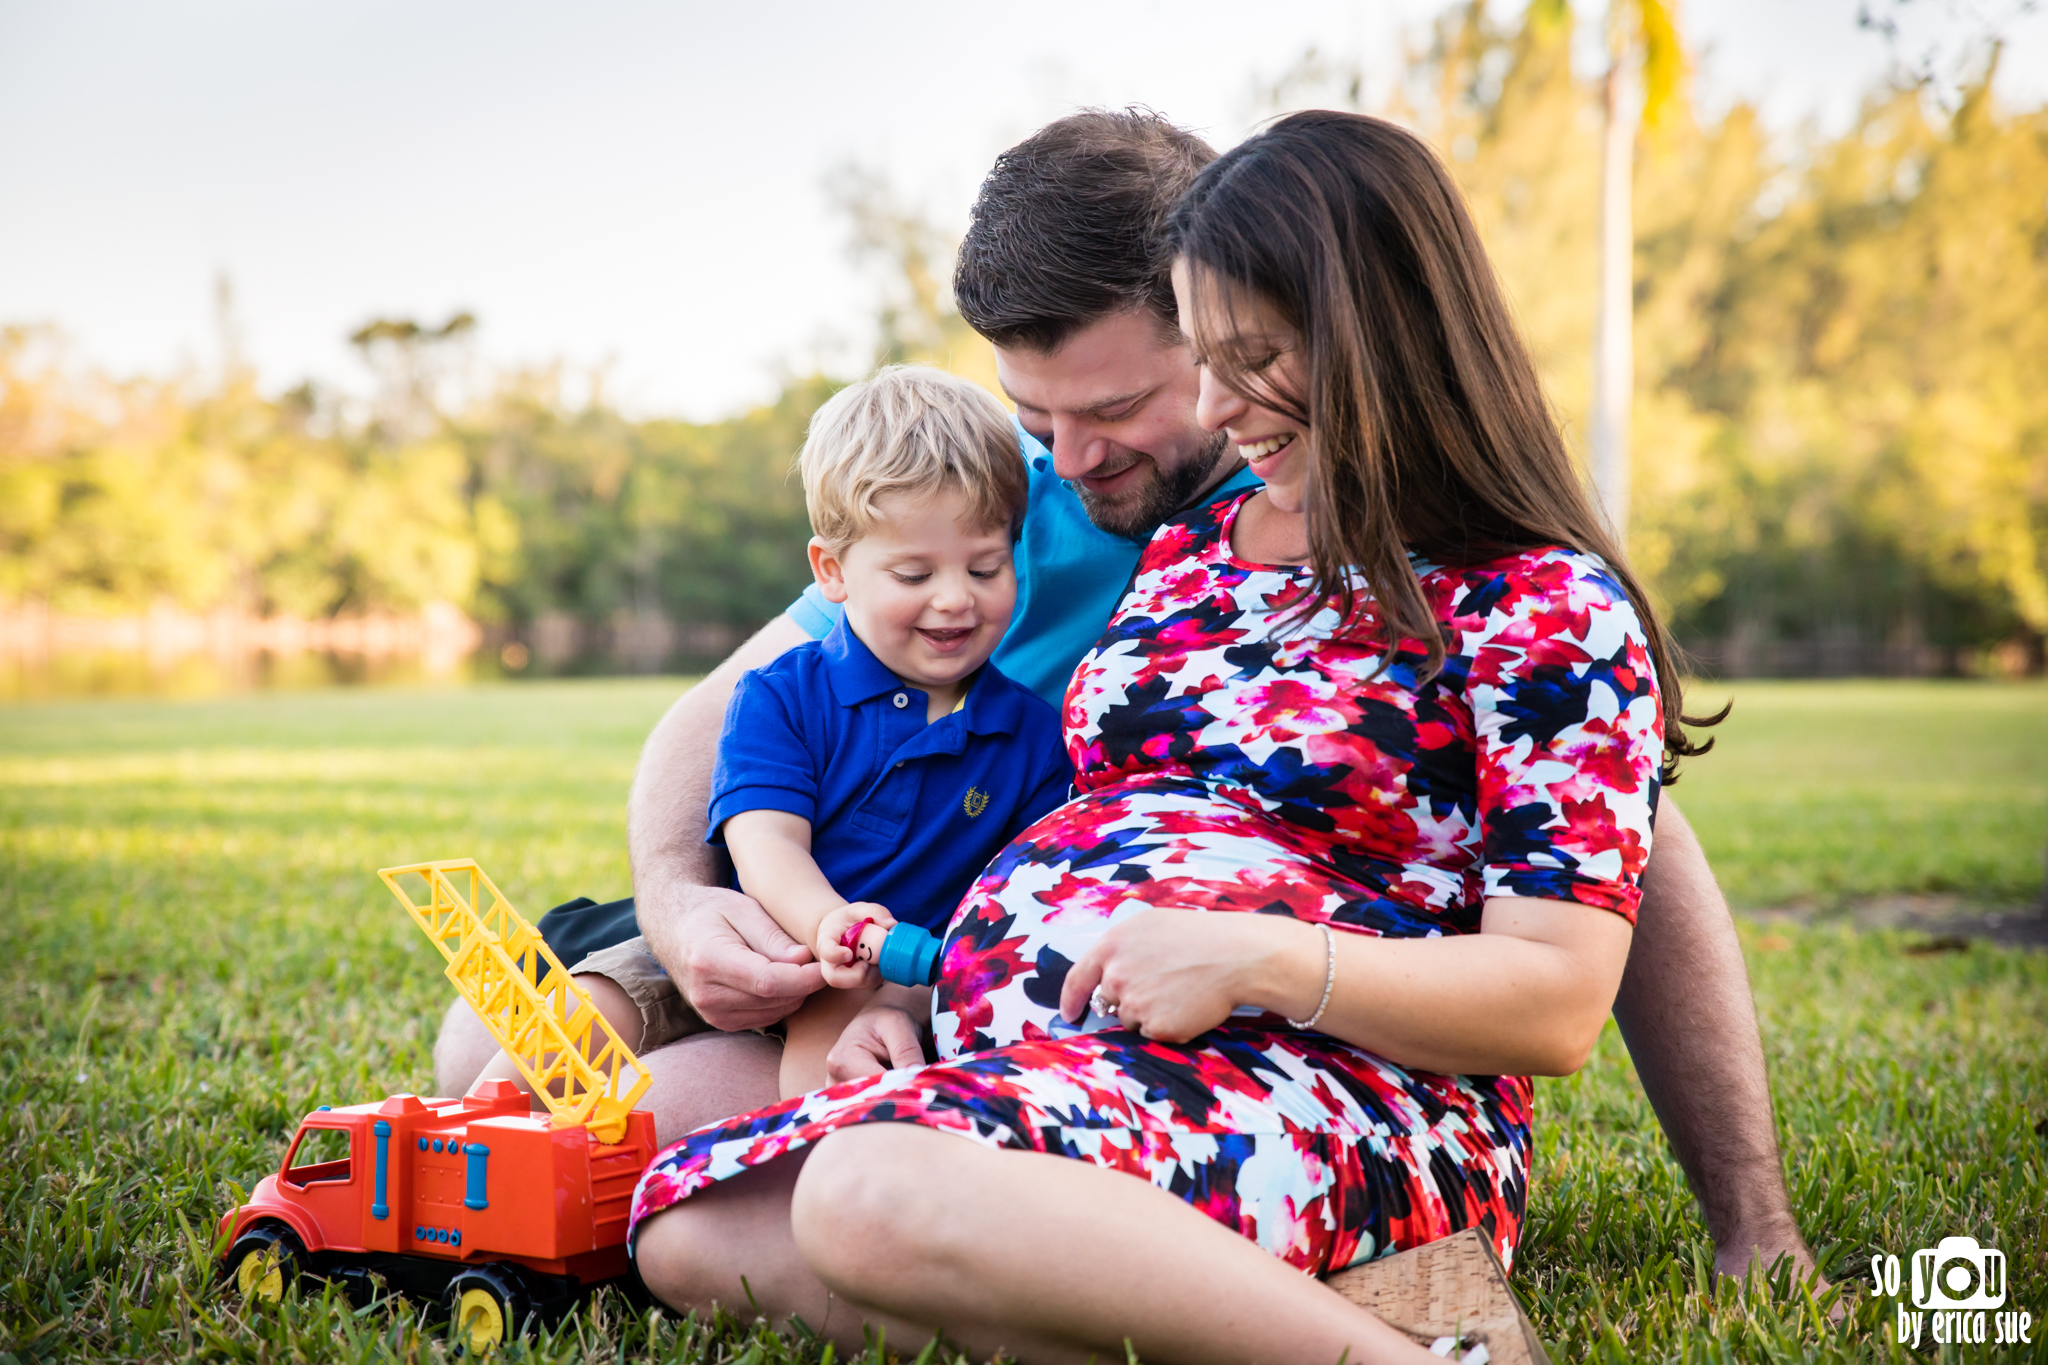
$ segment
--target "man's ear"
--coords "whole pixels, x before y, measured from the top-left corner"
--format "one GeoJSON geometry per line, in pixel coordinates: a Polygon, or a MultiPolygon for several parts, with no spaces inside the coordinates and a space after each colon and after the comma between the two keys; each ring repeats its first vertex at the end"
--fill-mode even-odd
{"type": "Polygon", "coordinates": [[[808,543],[807,551],[815,582],[828,601],[843,604],[848,598],[844,575],[844,567],[840,555],[815,535],[808,543]]]}

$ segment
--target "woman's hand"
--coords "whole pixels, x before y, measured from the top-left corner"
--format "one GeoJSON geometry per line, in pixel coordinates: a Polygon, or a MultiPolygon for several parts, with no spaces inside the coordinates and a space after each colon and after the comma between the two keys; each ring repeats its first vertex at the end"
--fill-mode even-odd
{"type": "Polygon", "coordinates": [[[1061,1014],[1072,1022],[1083,1018],[1097,989],[1105,1002],[1112,1002],[1122,1025],[1158,1041],[1183,1042],[1221,1024],[1240,1004],[1274,1008],[1277,1002],[1266,1000],[1274,957],[1297,947],[1314,949],[1317,991],[1321,986],[1322,950],[1320,937],[1310,927],[1288,918],[1237,913],[1213,913],[1153,907],[1115,925],[1081,956],[1066,976],[1061,997],[1061,1014]]]}
{"type": "Polygon", "coordinates": [[[832,1084],[898,1067],[917,1066],[925,1061],[921,1033],[910,1012],[896,1005],[872,1004],[853,1017],[829,1052],[826,1061],[829,1080],[832,1084]]]}

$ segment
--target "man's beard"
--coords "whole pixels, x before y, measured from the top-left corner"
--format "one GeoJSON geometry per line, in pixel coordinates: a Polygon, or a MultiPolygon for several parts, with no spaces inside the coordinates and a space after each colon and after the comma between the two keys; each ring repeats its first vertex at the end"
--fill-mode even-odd
{"type": "Polygon", "coordinates": [[[1134,493],[1116,501],[1101,498],[1078,482],[1072,484],[1090,521],[1103,531],[1129,539],[1147,539],[1160,525],[1185,508],[1207,483],[1228,451],[1227,435],[1217,432],[1192,456],[1171,470],[1161,469],[1155,460],[1151,462],[1157,474],[1134,493]]]}

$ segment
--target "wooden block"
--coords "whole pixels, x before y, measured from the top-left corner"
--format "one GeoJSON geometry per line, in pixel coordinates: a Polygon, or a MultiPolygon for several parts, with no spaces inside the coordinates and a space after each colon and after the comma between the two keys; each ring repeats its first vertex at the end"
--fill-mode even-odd
{"type": "Polygon", "coordinates": [[[1429,1245],[1352,1267],[1328,1277],[1326,1283],[1348,1300],[1370,1310],[1427,1347],[1445,1336],[1465,1341],[1467,1353],[1474,1345],[1485,1344],[1487,1365],[1551,1365],[1540,1340],[1523,1311],[1488,1240],[1478,1229],[1467,1229],[1429,1245]]]}

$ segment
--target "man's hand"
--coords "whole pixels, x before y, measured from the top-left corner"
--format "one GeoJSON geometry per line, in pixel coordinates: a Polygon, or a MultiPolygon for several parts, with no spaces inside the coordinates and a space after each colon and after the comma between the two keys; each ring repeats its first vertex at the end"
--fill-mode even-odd
{"type": "Polygon", "coordinates": [[[678,904],[673,912],[679,931],[671,936],[680,960],[671,968],[684,998],[713,1027],[726,1031],[763,1027],[782,1020],[824,985],[822,972],[808,948],[792,939],[753,899],[726,887],[676,887],[678,904]]]}
{"type": "Polygon", "coordinates": [[[899,1067],[923,1065],[925,1059],[918,1026],[907,1011],[894,1006],[872,1005],[855,1016],[827,1055],[827,1070],[831,1084],[899,1067]]]}

